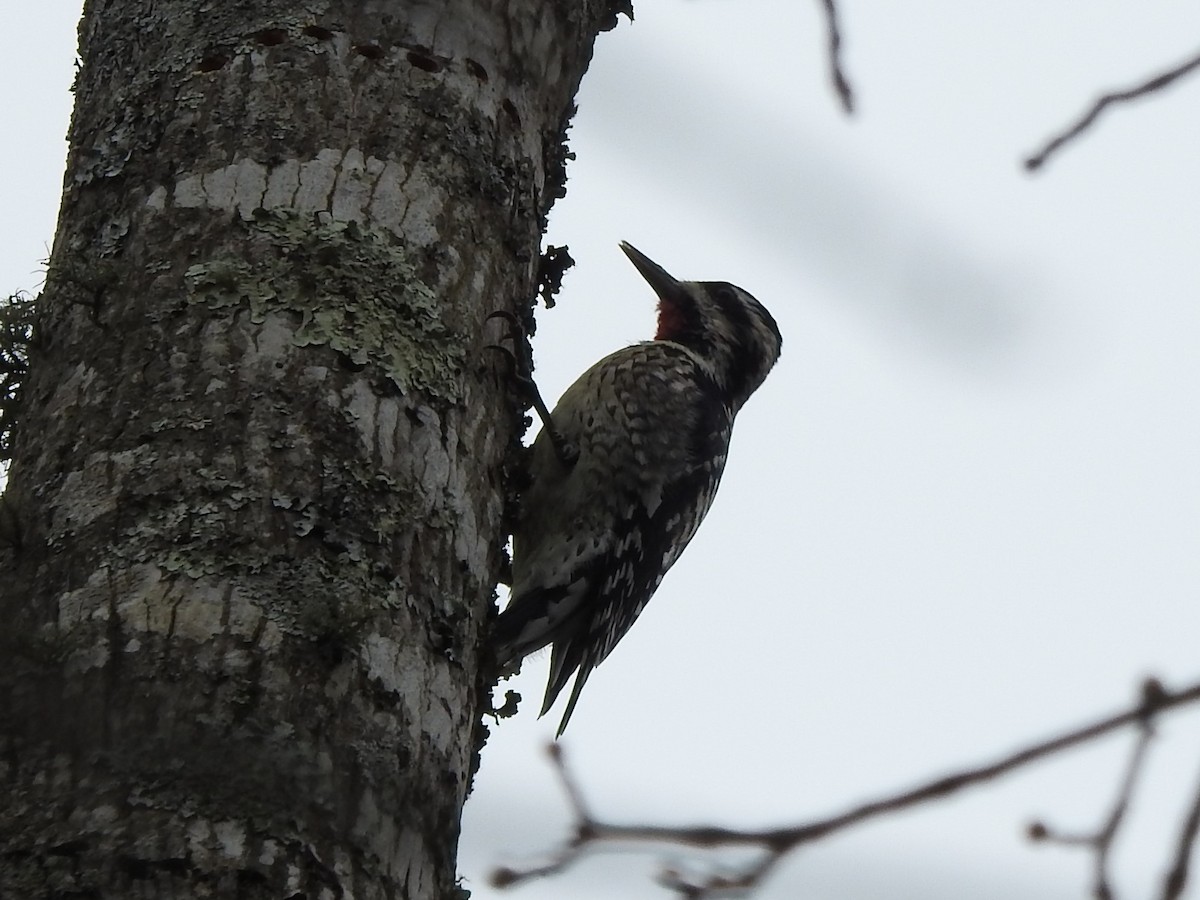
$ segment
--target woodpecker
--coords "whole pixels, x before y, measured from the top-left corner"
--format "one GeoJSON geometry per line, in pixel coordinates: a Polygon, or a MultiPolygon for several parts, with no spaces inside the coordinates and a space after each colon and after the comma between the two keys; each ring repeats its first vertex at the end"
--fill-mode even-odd
{"type": "Polygon", "coordinates": [[[492,644],[500,668],[552,644],[549,679],[540,715],[545,715],[574,673],[575,682],[556,736],[563,734],[588,676],[626,634],[699,527],[711,505],[725,465],[734,418],[752,393],[761,385],[780,355],[782,337],[773,316],[747,291],[725,282],[680,282],[630,244],[619,245],[658,296],[657,332],[654,339],[617,350],[590,367],[564,392],[529,451],[529,484],[522,494],[514,530],[511,599],[497,621],[492,644]]]}

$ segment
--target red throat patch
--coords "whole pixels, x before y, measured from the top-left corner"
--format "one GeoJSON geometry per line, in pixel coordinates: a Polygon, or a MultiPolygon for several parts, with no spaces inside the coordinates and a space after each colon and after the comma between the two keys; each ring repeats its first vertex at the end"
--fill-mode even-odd
{"type": "Polygon", "coordinates": [[[655,340],[672,340],[682,333],[685,324],[684,317],[679,305],[660,298],[658,305],[658,325],[655,340]]]}

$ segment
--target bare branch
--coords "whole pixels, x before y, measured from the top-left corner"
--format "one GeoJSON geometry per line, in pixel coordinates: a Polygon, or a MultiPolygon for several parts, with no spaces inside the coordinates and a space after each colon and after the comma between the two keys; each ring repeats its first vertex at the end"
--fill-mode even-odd
{"type": "Polygon", "coordinates": [[[1142,719],[1139,735],[1126,766],[1126,770],[1111,810],[1104,823],[1094,834],[1066,835],[1054,831],[1042,823],[1035,823],[1028,829],[1031,840],[1050,842],[1065,845],[1088,847],[1094,851],[1094,883],[1092,896],[1100,900],[1113,900],[1114,895],[1108,877],[1108,863],[1110,852],[1129,805],[1137,779],[1143,769],[1149,744],[1155,735],[1149,717],[1142,719]]]}
{"type": "Polygon", "coordinates": [[[853,91],[844,72],[841,56],[841,47],[842,41],[836,0],[822,0],[827,28],[828,59],[831,80],[845,112],[851,115],[854,105],[853,91]]]}
{"type": "Polygon", "coordinates": [[[1128,89],[1115,91],[1102,95],[1074,124],[1047,142],[1042,149],[1025,160],[1024,165],[1028,171],[1037,171],[1049,157],[1092,125],[1109,105],[1121,102],[1127,102],[1159,91],[1200,66],[1200,52],[1179,65],[1152,77],[1140,84],[1128,89]]]}
{"type": "Polygon", "coordinates": [[[567,769],[563,760],[563,753],[558,744],[552,743],[547,746],[547,753],[555,767],[574,813],[578,821],[583,822],[594,821],[583,798],[582,792],[567,769]]]}
{"type": "MultiPolygon", "coordinates": [[[[524,869],[506,868],[495,870],[490,878],[494,886],[504,887],[564,870],[591,845],[603,842],[641,842],[668,843],[706,849],[729,846],[759,847],[762,855],[737,872],[703,876],[687,875],[671,868],[660,873],[659,882],[689,900],[746,892],[759,884],[781,859],[791,850],[867,820],[950,795],[1133,724],[1142,729],[1114,807],[1101,833],[1107,835],[1098,871],[1103,872],[1108,848],[1121,822],[1151,735],[1151,720],[1162,711],[1200,700],[1200,682],[1173,693],[1151,678],[1144,684],[1139,702],[1131,708],[1041,742],[1035,743],[990,762],[922,783],[916,787],[852,807],[841,813],[795,826],[757,830],[741,830],[709,825],[685,827],[605,823],[592,817],[564,763],[560,747],[551,753],[576,819],[574,836],[543,865],[524,869]]],[[[1100,848],[1096,836],[1058,839],[1064,843],[1085,843],[1100,848]]],[[[1186,841],[1189,848],[1196,828],[1200,828],[1200,801],[1198,797],[1195,827],[1186,841]]],[[[1036,824],[1030,831],[1032,837],[1049,837],[1044,827],[1036,824]]]]}
{"type": "Polygon", "coordinates": [[[1182,895],[1187,882],[1190,858],[1200,827],[1200,785],[1198,785],[1187,817],[1181,830],[1173,865],[1165,880],[1162,895],[1163,900],[1178,900],[1182,895]]]}
{"type": "Polygon", "coordinates": [[[559,777],[576,821],[576,832],[563,848],[542,865],[519,871],[504,867],[493,870],[489,879],[493,886],[501,888],[526,880],[557,874],[582,855],[588,844],[598,839],[594,829],[595,821],[591,815],[581,792],[563,761],[563,753],[559,744],[551,743],[545,748],[559,777]]]}

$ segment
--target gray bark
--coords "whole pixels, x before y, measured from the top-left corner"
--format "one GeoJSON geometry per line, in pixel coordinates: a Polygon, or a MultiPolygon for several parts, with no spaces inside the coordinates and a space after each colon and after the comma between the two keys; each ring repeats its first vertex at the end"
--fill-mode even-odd
{"type": "Polygon", "coordinates": [[[454,897],[458,819],[485,731],[479,722],[488,691],[480,650],[503,553],[505,468],[520,429],[511,393],[485,347],[484,315],[533,297],[543,216],[562,189],[563,129],[596,34],[616,17],[609,0],[204,3],[199,0],[88,0],[81,28],[80,68],[61,216],[43,294],[6,499],[20,538],[0,555],[0,897],[454,897]]]}

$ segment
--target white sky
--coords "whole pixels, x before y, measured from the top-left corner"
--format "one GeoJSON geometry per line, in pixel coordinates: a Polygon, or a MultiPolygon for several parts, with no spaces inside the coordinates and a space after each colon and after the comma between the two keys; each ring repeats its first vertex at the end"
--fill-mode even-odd
{"type": "MultiPolygon", "coordinates": [[[[542,315],[535,348],[542,391],[552,398],[599,355],[652,333],[654,298],[615,246],[627,238],[679,277],[728,279],[747,288],[775,313],[785,337],[782,363],[740,417],[727,476],[713,513],[633,631],[590,680],[563,744],[597,811],[618,820],[770,825],[818,817],[1116,710],[1148,672],[1176,685],[1200,675],[1200,473],[1199,358],[1200,76],[1157,97],[1108,111],[1095,130],[1030,178],[1018,164],[1103,89],[1128,86],[1196,51],[1200,9],[1193,2],[989,3],[940,0],[903,4],[843,0],[847,64],[860,112],[845,120],[827,85],[820,3],[791,0],[661,0],[639,4],[637,22],[601,37],[573,128],[569,196],[556,208],[548,241],[568,244],[577,261],[557,308],[542,315]]],[[[816,900],[1087,897],[1090,860],[1084,852],[1027,845],[1019,834],[1032,817],[1084,831],[1107,810],[1129,739],[1121,737],[922,811],[882,821],[797,853],[757,896],[816,900]]],[[[52,234],[61,178],[77,5],[20,7],[0,67],[8,136],[0,148],[6,215],[0,223],[0,289],[35,288],[52,234]]],[[[528,698],[520,715],[494,730],[466,817],[460,868],[477,900],[499,897],[485,885],[488,867],[531,860],[566,833],[565,806],[540,750],[558,718],[534,719],[546,675],[543,655],[512,685],[528,698]]],[[[1200,766],[1200,713],[1170,715],[1114,861],[1121,898],[1152,896],[1200,766]]],[[[565,877],[504,894],[522,900],[667,897],[650,879],[657,856],[597,856],[565,877]]]]}

